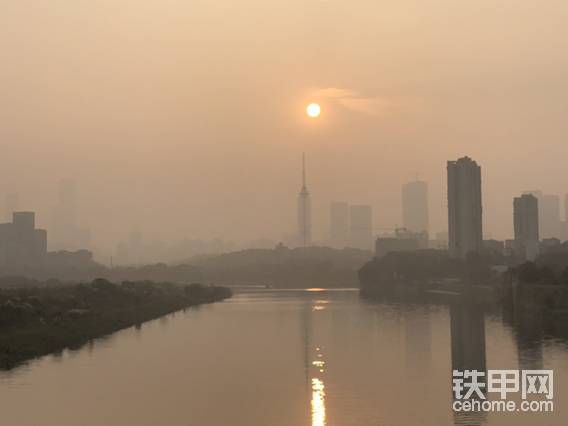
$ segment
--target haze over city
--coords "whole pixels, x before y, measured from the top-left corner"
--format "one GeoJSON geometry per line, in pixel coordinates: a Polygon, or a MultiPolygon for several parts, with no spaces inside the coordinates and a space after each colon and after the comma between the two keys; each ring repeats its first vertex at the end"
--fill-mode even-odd
{"type": "Polygon", "coordinates": [[[339,200],[372,205],[375,227],[393,227],[401,222],[400,185],[417,177],[429,182],[430,228],[432,232],[447,230],[445,162],[468,154],[483,167],[484,232],[500,239],[512,237],[512,197],[528,189],[564,196],[568,172],[563,162],[568,152],[566,111],[568,58],[557,53],[568,45],[564,23],[568,15],[567,2],[503,1],[456,2],[452,1],[244,1],[240,2],[122,1],[73,2],[53,0],[2,2],[0,47],[2,52],[0,112],[3,166],[0,170],[1,194],[19,193],[21,209],[37,211],[38,226],[50,229],[60,179],[73,178],[77,186],[79,223],[92,232],[93,246],[109,254],[134,230],[148,238],[169,241],[181,238],[224,239],[243,245],[261,237],[279,241],[296,229],[296,196],[300,186],[301,152],[306,152],[313,216],[313,239],[320,242],[327,238],[330,202],[339,200]],[[308,102],[318,102],[323,110],[318,120],[311,120],[304,114],[308,102]]]}
{"type": "Polygon", "coordinates": [[[407,426],[534,426],[565,426],[568,415],[568,217],[568,1],[561,0],[0,0],[0,425],[19,426],[407,426]]]}

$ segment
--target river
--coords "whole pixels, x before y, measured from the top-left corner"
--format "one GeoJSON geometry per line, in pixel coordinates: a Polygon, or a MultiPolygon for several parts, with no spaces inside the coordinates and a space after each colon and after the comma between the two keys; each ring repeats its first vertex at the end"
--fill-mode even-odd
{"type": "Polygon", "coordinates": [[[119,332],[79,349],[41,358],[9,372],[0,372],[0,426],[178,426],[268,426],[483,425],[565,425],[568,420],[568,346],[565,339],[548,337],[536,321],[513,321],[505,314],[455,306],[405,303],[374,303],[361,300],[355,290],[312,291],[267,290],[237,293],[231,300],[189,309],[119,332]],[[472,364],[489,369],[552,369],[554,373],[554,413],[513,413],[453,414],[452,409],[452,369],[472,364]]]}

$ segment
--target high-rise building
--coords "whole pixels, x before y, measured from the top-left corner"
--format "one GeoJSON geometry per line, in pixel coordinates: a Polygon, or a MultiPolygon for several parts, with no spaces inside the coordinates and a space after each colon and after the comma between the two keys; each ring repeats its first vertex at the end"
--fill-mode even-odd
{"type": "Polygon", "coordinates": [[[447,161],[448,219],[449,245],[450,256],[454,257],[465,258],[469,252],[476,252],[482,250],[482,207],[481,184],[481,169],[475,161],[466,156],[454,161],[447,161]]]}
{"type": "Polygon", "coordinates": [[[303,153],[302,158],[302,183],[301,190],[298,196],[298,241],[299,245],[305,247],[310,245],[312,240],[311,225],[311,204],[310,195],[307,188],[306,181],[306,177],[305,156],[303,153]]]}
{"type": "Polygon", "coordinates": [[[426,181],[416,181],[407,183],[402,186],[402,212],[403,226],[410,231],[417,232],[428,232],[429,226],[428,195],[428,186],[426,181]]]}
{"type": "Polygon", "coordinates": [[[341,248],[348,246],[349,242],[349,205],[345,202],[333,202],[330,207],[330,243],[332,247],[341,248]]]}
{"type": "Polygon", "coordinates": [[[541,191],[536,190],[532,191],[526,191],[522,194],[532,194],[538,199],[539,217],[539,233],[541,238],[550,238],[559,237],[562,232],[561,229],[562,228],[560,218],[560,199],[558,195],[545,194],[541,191]]]}
{"type": "Polygon", "coordinates": [[[75,181],[68,178],[60,181],[58,191],[58,197],[53,216],[53,221],[50,233],[52,234],[50,246],[55,249],[60,250],[76,250],[86,248],[90,246],[90,233],[88,229],[83,229],[78,226],[77,213],[77,191],[75,181]]]}
{"type": "Polygon", "coordinates": [[[372,207],[369,205],[352,205],[350,208],[350,243],[351,247],[367,250],[373,250],[373,234],[372,211],[372,207]]]}
{"type": "Polygon", "coordinates": [[[544,194],[539,202],[541,207],[540,212],[542,216],[540,226],[541,224],[541,231],[543,238],[559,237],[561,225],[560,224],[560,199],[558,195],[544,194]]]}
{"type": "Polygon", "coordinates": [[[539,216],[538,199],[533,195],[529,194],[525,194],[520,197],[516,197],[513,202],[514,210],[514,224],[515,248],[517,252],[523,260],[534,260],[538,254],[539,244],[539,216]]]}

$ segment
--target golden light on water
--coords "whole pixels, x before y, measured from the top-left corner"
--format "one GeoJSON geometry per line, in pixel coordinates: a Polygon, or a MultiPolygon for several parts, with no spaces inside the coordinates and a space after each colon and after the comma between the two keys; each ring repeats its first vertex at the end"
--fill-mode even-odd
{"type": "Polygon", "coordinates": [[[326,419],[326,412],[325,389],[323,378],[319,375],[324,372],[325,361],[323,359],[323,355],[319,346],[316,346],[316,359],[312,361],[312,366],[319,370],[319,374],[315,374],[316,377],[312,377],[311,382],[312,395],[311,402],[311,426],[324,426],[327,424],[326,419]]]}
{"type": "Polygon", "coordinates": [[[312,118],[317,118],[320,114],[321,112],[321,108],[319,104],[315,103],[310,103],[306,108],[306,112],[308,116],[312,118]]]}
{"type": "Polygon", "coordinates": [[[325,426],[326,424],[325,392],[325,388],[324,384],[322,380],[318,378],[312,378],[312,395],[311,406],[312,422],[312,426],[325,426]]]}

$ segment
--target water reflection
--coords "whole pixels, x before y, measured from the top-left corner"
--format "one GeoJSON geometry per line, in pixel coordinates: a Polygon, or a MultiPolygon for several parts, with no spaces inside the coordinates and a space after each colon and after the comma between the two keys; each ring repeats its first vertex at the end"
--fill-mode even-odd
{"type": "Polygon", "coordinates": [[[509,326],[513,331],[517,352],[517,356],[520,369],[544,369],[543,351],[543,347],[545,336],[546,322],[543,317],[543,313],[538,311],[529,313],[521,308],[516,303],[505,303],[502,312],[503,323],[509,326]]]}
{"type": "Polygon", "coordinates": [[[521,310],[500,311],[500,308],[467,304],[386,302],[374,303],[362,301],[355,292],[324,291],[268,291],[234,296],[233,300],[170,316],[168,322],[155,321],[144,324],[141,330],[131,329],[114,334],[112,339],[94,341],[71,357],[66,352],[59,363],[54,357],[46,357],[10,374],[0,373],[0,423],[8,425],[109,426],[167,424],[171,426],[288,426],[293,425],[330,426],[343,425],[356,426],[403,425],[446,426],[450,425],[529,426],[537,421],[548,426],[565,426],[568,374],[568,353],[565,341],[559,341],[561,324],[541,315],[521,310]],[[553,367],[555,374],[555,411],[553,415],[453,414],[452,409],[451,369],[478,369],[525,368],[529,366],[553,367]]]}
{"type": "Polygon", "coordinates": [[[326,418],[325,395],[325,388],[324,383],[321,379],[317,378],[312,378],[312,388],[311,411],[311,421],[312,426],[326,426],[326,418]]]}
{"type": "MultiPolygon", "coordinates": [[[[451,362],[452,370],[457,370],[463,372],[467,370],[472,370],[486,373],[487,368],[486,363],[486,352],[485,319],[483,308],[481,306],[465,302],[463,303],[453,303],[450,307],[451,353],[451,362]]],[[[461,425],[474,426],[484,424],[488,418],[486,412],[454,412],[454,425],[461,425]]],[[[484,379],[477,382],[484,384],[481,387],[481,391],[486,394],[486,384],[484,379]]],[[[470,399],[480,399],[475,392],[470,399]]]]}
{"type": "Polygon", "coordinates": [[[484,313],[481,307],[467,303],[455,303],[450,306],[451,353],[453,370],[471,370],[486,371],[485,327],[484,313]]]}
{"type": "MultiPolygon", "coordinates": [[[[318,315],[325,310],[329,300],[321,299],[314,300],[308,299],[301,313],[301,320],[303,331],[304,360],[307,380],[309,379],[311,394],[310,404],[311,426],[323,426],[327,425],[326,416],[326,400],[325,385],[323,376],[325,372],[325,366],[326,362],[324,358],[323,346],[316,344],[312,347],[312,328],[313,316],[318,315]]],[[[314,289],[309,290],[314,292],[314,289]]]]}

